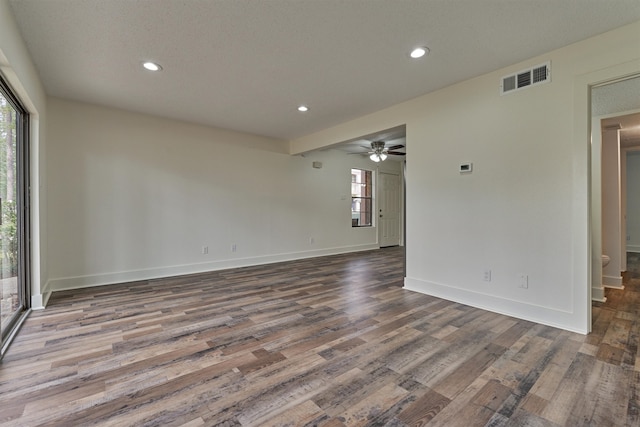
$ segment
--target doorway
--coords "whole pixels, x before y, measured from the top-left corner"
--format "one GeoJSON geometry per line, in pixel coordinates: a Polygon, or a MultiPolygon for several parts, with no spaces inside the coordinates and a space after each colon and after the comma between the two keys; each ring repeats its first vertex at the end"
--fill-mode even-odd
{"type": "Polygon", "coordinates": [[[29,216],[28,193],[29,162],[27,137],[28,133],[28,115],[19,100],[6,82],[0,77],[0,333],[1,339],[0,354],[1,358],[28,312],[30,302],[28,265],[29,255],[29,216]]]}
{"type": "Polygon", "coordinates": [[[608,81],[591,87],[591,297],[595,304],[606,303],[605,289],[623,289],[622,274],[626,269],[626,260],[628,240],[627,223],[626,152],[631,149],[633,144],[640,144],[640,107],[640,75],[631,75],[627,77],[608,81]]]}
{"type": "Polygon", "coordinates": [[[376,170],[375,179],[374,221],[376,229],[378,247],[406,246],[406,181],[407,149],[406,125],[399,125],[394,127],[378,131],[335,144],[333,148],[341,151],[347,156],[362,156],[376,170]],[[370,157],[374,152],[372,142],[383,143],[382,152],[386,155],[375,160],[370,157]]]}

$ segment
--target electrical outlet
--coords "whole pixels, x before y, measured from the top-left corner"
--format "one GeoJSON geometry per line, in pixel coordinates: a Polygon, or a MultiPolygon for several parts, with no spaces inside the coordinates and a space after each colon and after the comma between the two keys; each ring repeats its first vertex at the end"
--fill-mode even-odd
{"type": "Polygon", "coordinates": [[[631,235],[627,235],[626,237],[626,241],[630,241],[631,239],[631,235]]]}
{"type": "Polygon", "coordinates": [[[309,244],[312,245],[316,242],[315,241],[314,237],[310,237],[309,240],[309,244]]]}
{"type": "Polygon", "coordinates": [[[232,252],[236,252],[237,250],[237,246],[234,242],[234,244],[232,244],[231,249],[232,252]]]}
{"type": "Polygon", "coordinates": [[[202,246],[202,254],[208,254],[209,249],[208,246],[202,246]]]}
{"type": "Polygon", "coordinates": [[[491,280],[491,275],[492,273],[490,269],[485,269],[484,272],[483,276],[483,280],[486,282],[490,282],[491,280]]]}
{"type": "Polygon", "coordinates": [[[528,275],[524,274],[520,274],[522,275],[519,275],[518,287],[524,289],[528,289],[528,275]]]}

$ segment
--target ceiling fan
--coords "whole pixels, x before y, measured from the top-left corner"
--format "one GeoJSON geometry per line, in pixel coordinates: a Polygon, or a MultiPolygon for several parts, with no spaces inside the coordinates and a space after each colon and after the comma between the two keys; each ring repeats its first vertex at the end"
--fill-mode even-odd
{"type": "Polygon", "coordinates": [[[373,150],[368,152],[370,159],[375,162],[385,161],[388,155],[396,155],[403,156],[407,154],[399,151],[394,151],[405,147],[401,144],[392,146],[387,148],[384,141],[379,140],[377,141],[371,141],[371,148],[373,150]]]}

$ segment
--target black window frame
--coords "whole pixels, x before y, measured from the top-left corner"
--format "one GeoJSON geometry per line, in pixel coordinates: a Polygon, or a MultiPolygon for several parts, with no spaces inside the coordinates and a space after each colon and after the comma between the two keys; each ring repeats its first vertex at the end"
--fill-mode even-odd
{"type": "Polygon", "coordinates": [[[31,310],[31,247],[30,194],[30,115],[4,76],[0,72],[0,90],[2,94],[12,107],[16,113],[16,179],[18,258],[18,290],[21,302],[21,310],[15,314],[0,332],[0,360],[2,359],[15,335],[31,310]]]}
{"type": "Polygon", "coordinates": [[[355,168],[351,168],[351,183],[352,187],[351,194],[351,224],[352,228],[373,227],[373,212],[374,208],[373,203],[374,186],[373,181],[373,171],[365,169],[355,168]],[[359,185],[365,189],[364,194],[354,194],[354,185],[359,185]],[[364,174],[364,182],[358,182],[357,177],[355,180],[354,170],[364,174]],[[360,206],[364,205],[365,209],[354,210],[357,203],[360,206]],[[357,215],[357,219],[353,217],[357,215]]]}

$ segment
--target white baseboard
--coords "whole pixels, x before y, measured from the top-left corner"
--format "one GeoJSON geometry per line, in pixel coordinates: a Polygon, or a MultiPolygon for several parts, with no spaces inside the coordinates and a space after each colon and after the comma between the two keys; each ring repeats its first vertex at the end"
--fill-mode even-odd
{"type": "Polygon", "coordinates": [[[518,318],[586,335],[589,331],[589,325],[579,323],[581,319],[577,319],[573,312],[562,311],[513,300],[475,292],[411,278],[405,278],[404,289],[418,292],[501,314],[518,318]]]}
{"type": "MultiPolygon", "coordinates": [[[[47,286],[49,293],[59,291],[138,281],[200,273],[212,271],[274,263],[309,258],[378,249],[379,244],[368,244],[324,249],[309,251],[260,256],[256,257],[230,259],[200,263],[117,272],[92,275],[57,278],[50,279],[47,286]]],[[[47,306],[45,301],[42,307],[47,306]]]]}
{"type": "Polygon", "coordinates": [[[41,294],[35,294],[31,296],[31,310],[41,310],[45,308],[52,294],[52,291],[50,287],[50,280],[41,288],[41,294]]]}
{"type": "Polygon", "coordinates": [[[592,300],[595,301],[601,302],[605,303],[607,299],[605,296],[605,288],[602,286],[598,287],[592,287],[592,300]]]}
{"type": "Polygon", "coordinates": [[[31,308],[34,310],[40,310],[45,308],[44,299],[44,298],[43,294],[36,294],[31,296],[31,308]]]}
{"type": "Polygon", "coordinates": [[[624,289],[623,282],[623,278],[620,276],[611,276],[603,275],[602,280],[603,286],[607,287],[608,288],[620,289],[624,289]]]}
{"type": "Polygon", "coordinates": [[[626,246],[626,251],[629,252],[640,253],[640,245],[632,245],[630,244],[626,246]]]}

